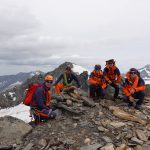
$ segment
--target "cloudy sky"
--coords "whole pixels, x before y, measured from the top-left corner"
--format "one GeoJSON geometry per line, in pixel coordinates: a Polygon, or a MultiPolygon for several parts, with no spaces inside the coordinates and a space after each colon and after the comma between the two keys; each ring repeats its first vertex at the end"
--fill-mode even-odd
{"type": "Polygon", "coordinates": [[[139,68],[150,63],[150,0],[0,0],[0,71],[0,75],[8,74],[12,74],[20,72],[28,72],[32,70],[37,70],[48,71],[65,61],[70,61],[85,67],[88,68],[92,68],[95,63],[100,63],[104,68],[105,60],[113,58],[116,60],[117,65],[123,73],[131,67],[135,67],[139,68]]]}

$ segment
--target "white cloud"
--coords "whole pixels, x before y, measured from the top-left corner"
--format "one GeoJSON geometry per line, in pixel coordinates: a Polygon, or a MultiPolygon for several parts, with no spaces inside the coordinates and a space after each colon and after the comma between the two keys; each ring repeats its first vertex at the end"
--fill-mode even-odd
{"type": "Polygon", "coordinates": [[[27,68],[34,69],[37,65],[40,69],[49,66],[55,66],[65,61],[69,61],[86,66],[91,67],[92,68],[95,63],[99,63],[105,66],[105,60],[112,58],[116,59],[120,68],[127,70],[132,65],[136,67],[141,67],[149,62],[150,36],[150,16],[149,18],[150,11],[149,7],[150,1],[146,0],[142,1],[138,0],[127,1],[113,0],[115,1],[108,0],[104,1],[100,0],[84,0],[80,1],[66,0],[51,1],[47,0],[43,1],[39,0],[32,0],[28,1],[22,0],[2,0],[0,7],[0,61],[1,65],[0,69],[7,73],[11,73],[10,65],[15,68],[16,72],[20,72],[21,67],[22,65],[27,68]]]}

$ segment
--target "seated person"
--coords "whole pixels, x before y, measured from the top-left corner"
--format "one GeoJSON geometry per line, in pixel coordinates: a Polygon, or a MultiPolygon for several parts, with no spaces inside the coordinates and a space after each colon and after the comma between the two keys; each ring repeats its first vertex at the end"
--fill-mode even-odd
{"type": "Polygon", "coordinates": [[[70,66],[67,66],[65,70],[59,77],[53,85],[54,87],[55,85],[55,93],[58,94],[61,92],[62,92],[63,89],[73,86],[73,82],[74,80],[77,84],[77,87],[80,88],[80,84],[77,77],[74,75],[72,71],[70,66]],[[62,83],[60,82],[62,79],[62,83]]]}
{"type": "Polygon", "coordinates": [[[105,81],[102,70],[101,71],[101,67],[98,63],[97,66],[96,64],[93,71],[92,71],[88,80],[89,86],[89,96],[95,100],[96,99],[102,98],[103,99],[105,95],[106,82],[105,81]]]}
{"type": "Polygon", "coordinates": [[[52,86],[53,78],[51,75],[46,75],[44,79],[44,83],[36,89],[33,95],[32,100],[30,106],[31,106],[31,110],[33,110],[33,114],[35,118],[35,121],[40,122],[41,120],[45,120],[52,119],[56,117],[56,112],[55,114],[54,109],[51,105],[51,92],[50,90],[52,86]],[[38,116],[38,120],[36,120],[37,118],[38,116]]]}
{"type": "Polygon", "coordinates": [[[112,86],[115,90],[113,101],[114,100],[117,98],[118,98],[119,92],[119,86],[121,79],[121,77],[120,70],[116,67],[114,59],[109,59],[111,60],[107,60],[106,63],[106,67],[104,69],[103,73],[105,78],[108,85],[112,86]]]}
{"type": "Polygon", "coordinates": [[[129,107],[134,105],[133,104],[134,99],[135,99],[139,100],[136,103],[135,109],[136,107],[136,109],[140,109],[140,107],[143,102],[145,95],[145,83],[143,79],[141,78],[139,73],[137,69],[133,68],[132,67],[129,71],[128,73],[127,71],[126,78],[123,89],[123,93],[125,94],[124,99],[124,100],[128,102],[130,104],[128,105],[129,107]]]}

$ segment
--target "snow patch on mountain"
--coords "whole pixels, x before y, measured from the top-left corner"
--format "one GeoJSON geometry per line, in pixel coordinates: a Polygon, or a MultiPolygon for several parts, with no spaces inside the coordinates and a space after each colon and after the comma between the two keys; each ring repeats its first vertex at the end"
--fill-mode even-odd
{"type": "Polygon", "coordinates": [[[84,71],[88,71],[88,70],[78,65],[74,64],[73,65],[73,69],[72,67],[73,72],[78,73],[76,74],[80,74],[84,72],[84,71]]]}
{"type": "Polygon", "coordinates": [[[31,121],[31,117],[28,116],[30,115],[29,112],[30,107],[26,106],[25,105],[21,103],[21,104],[18,105],[14,107],[3,109],[0,110],[0,117],[9,116],[15,117],[24,121],[28,123],[29,122],[31,121]]]}

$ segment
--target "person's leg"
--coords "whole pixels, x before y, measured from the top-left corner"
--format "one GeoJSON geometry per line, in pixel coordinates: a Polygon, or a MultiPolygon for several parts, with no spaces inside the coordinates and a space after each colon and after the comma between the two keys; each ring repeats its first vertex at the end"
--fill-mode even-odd
{"type": "Polygon", "coordinates": [[[102,100],[106,94],[105,88],[104,90],[102,87],[99,87],[98,90],[98,95],[102,100]]]}
{"type": "Polygon", "coordinates": [[[115,88],[114,98],[117,98],[119,94],[119,85],[118,85],[114,83],[111,83],[113,84],[109,84],[114,88],[115,88]]]}
{"type": "Polygon", "coordinates": [[[91,98],[95,98],[95,90],[96,90],[94,85],[89,85],[89,97],[91,98]]]}
{"type": "Polygon", "coordinates": [[[145,95],[144,91],[141,91],[137,92],[134,94],[134,98],[139,100],[136,102],[136,106],[135,107],[136,109],[140,109],[140,107],[142,104],[144,100],[145,95]]]}
{"type": "Polygon", "coordinates": [[[45,117],[45,119],[54,119],[56,117],[56,113],[51,109],[47,110],[48,109],[44,109],[42,110],[40,115],[43,117],[45,117]]]}
{"type": "Polygon", "coordinates": [[[132,107],[133,106],[133,102],[130,101],[128,96],[124,95],[123,97],[123,101],[126,103],[128,103],[128,107],[132,107]]]}

